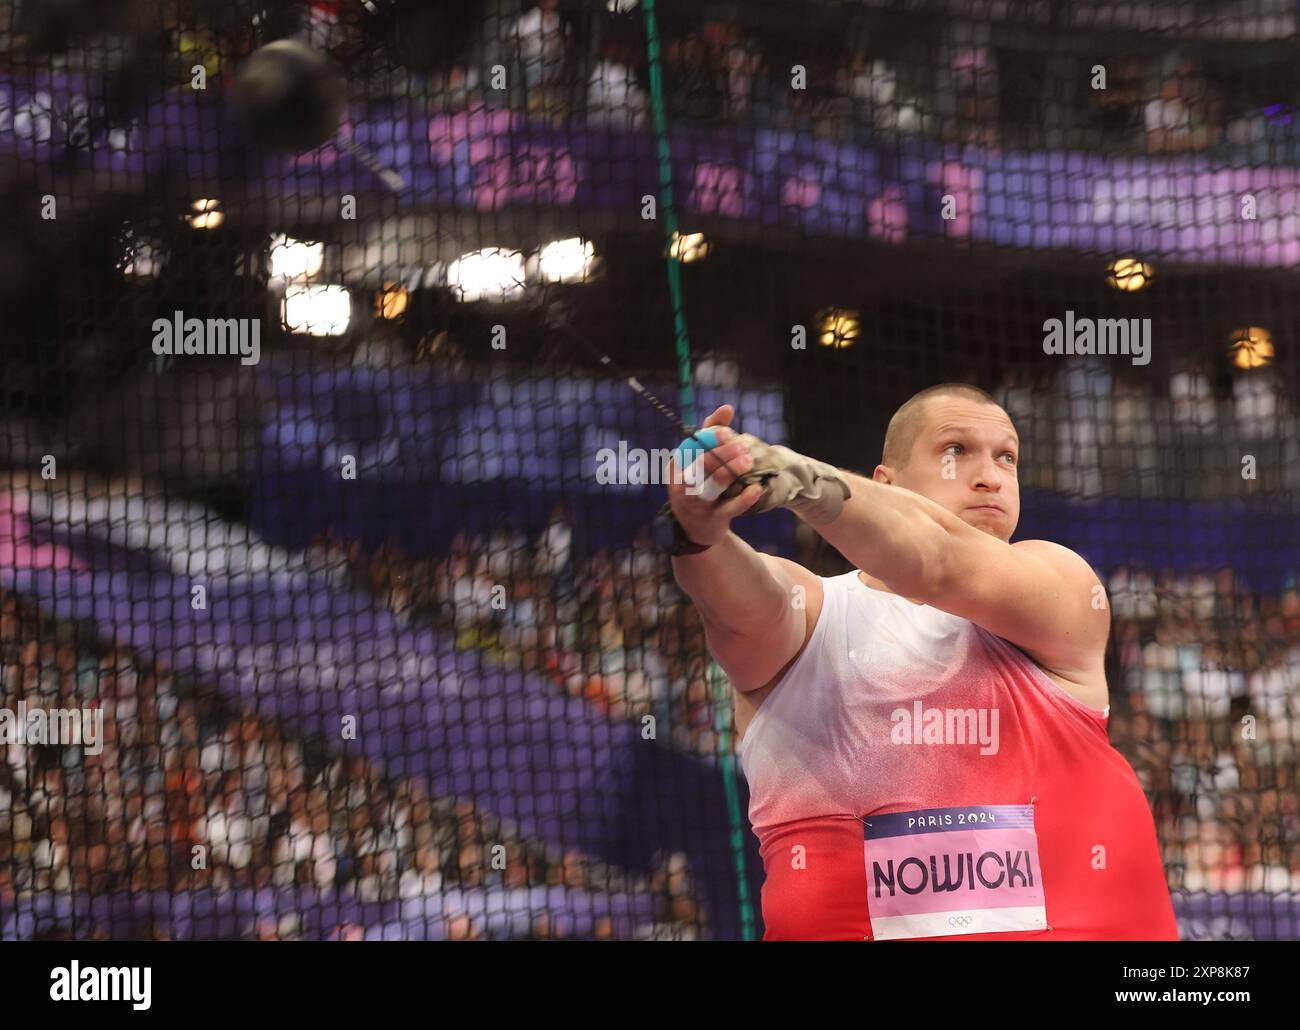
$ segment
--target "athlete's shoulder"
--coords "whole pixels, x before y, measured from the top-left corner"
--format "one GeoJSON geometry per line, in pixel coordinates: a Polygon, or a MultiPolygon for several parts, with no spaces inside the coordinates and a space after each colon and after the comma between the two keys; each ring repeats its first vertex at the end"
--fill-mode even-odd
{"type": "Polygon", "coordinates": [[[1068,547],[1046,540],[1025,540],[1013,545],[1018,552],[1047,567],[1057,579],[1057,589],[1049,588],[1040,598],[1041,606],[1053,610],[1053,632],[1015,641],[1062,687],[1085,703],[1099,709],[1107,704],[1106,684],[1102,665],[1111,627],[1111,615],[1104,587],[1095,571],[1084,558],[1068,547]]]}
{"type": "Polygon", "coordinates": [[[1032,556],[1048,565],[1061,575],[1072,580],[1083,580],[1092,583],[1099,583],[1099,576],[1086,560],[1076,552],[1060,544],[1048,540],[1030,539],[1016,542],[1012,545],[1019,553],[1032,556]]]}
{"type": "Polygon", "coordinates": [[[783,573],[797,584],[802,586],[807,590],[814,590],[820,596],[825,585],[830,583],[838,577],[826,577],[820,576],[796,561],[779,556],[760,552],[760,557],[774,572],[783,573]]]}

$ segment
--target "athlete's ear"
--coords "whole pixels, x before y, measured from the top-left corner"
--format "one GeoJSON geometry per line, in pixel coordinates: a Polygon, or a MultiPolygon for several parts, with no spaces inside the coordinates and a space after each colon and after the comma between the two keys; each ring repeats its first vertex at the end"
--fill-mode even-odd
{"type": "Polygon", "coordinates": [[[887,485],[892,485],[895,477],[895,470],[883,464],[878,464],[873,472],[872,477],[874,481],[883,483],[887,485]]]}

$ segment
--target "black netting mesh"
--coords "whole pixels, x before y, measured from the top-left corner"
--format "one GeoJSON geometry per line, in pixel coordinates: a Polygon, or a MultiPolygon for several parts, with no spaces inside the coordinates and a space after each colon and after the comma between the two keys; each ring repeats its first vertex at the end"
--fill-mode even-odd
{"type": "MultiPolygon", "coordinates": [[[[761,936],[761,874],[726,684],[649,528],[663,497],[657,461],[683,434],[623,382],[629,373],[690,424],[729,401],[742,429],[845,467],[871,471],[891,412],[921,387],[958,379],[989,389],[1017,423],[1023,444],[1021,536],[1057,540],[1088,558],[1111,593],[1111,735],[1148,792],[1183,936],[1296,938],[1300,873],[1297,337],[1300,227],[1300,106],[1294,4],[1279,0],[1029,4],[628,0],[339,0],[335,2],[0,0],[0,720],[0,938],[732,938],[761,936]],[[1121,353],[1047,354],[1048,320],[1092,320],[1121,353]],[[85,740],[58,737],[84,715],[85,740]]],[[[736,524],[751,543],[829,574],[848,567],[782,512],[736,524]]]]}

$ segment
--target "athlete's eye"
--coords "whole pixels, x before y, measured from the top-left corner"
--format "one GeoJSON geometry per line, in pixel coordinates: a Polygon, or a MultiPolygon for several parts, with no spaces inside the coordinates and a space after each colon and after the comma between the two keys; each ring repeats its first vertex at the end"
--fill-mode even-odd
{"type": "Polygon", "coordinates": [[[945,452],[951,451],[955,448],[959,452],[964,452],[964,446],[959,443],[953,443],[948,445],[944,449],[945,452]]]}
{"type": "Polygon", "coordinates": [[[1002,457],[1009,459],[1009,463],[1014,465],[1017,461],[1016,455],[1012,452],[1004,452],[1002,457]]]}

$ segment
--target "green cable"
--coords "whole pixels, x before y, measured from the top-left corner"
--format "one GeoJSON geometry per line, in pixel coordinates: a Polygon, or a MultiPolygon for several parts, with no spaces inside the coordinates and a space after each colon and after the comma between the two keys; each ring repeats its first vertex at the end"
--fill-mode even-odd
{"type": "MultiPolygon", "coordinates": [[[[687,425],[696,426],[689,340],[686,323],[679,259],[673,252],[674,241],[680,246],[672,188],[671,155],[668,138],[658,31],[653,0],[644,0],[650,91],[657,145],[661,204],[664,214],[668,284],[673,313],[682,416],[687,425]]],[[[729,701],[725,677],[717,663],[711,660],[708,675],[714,695],[719,752],[729,819],[731,848],[737,876],[742,940],[754,940],[755,914],[748,888],[744,847],[744,826],[742,821],[734,758],[731,754],[726,712],[729,701]]]]}
{"type": "Polygon", "coordinates": [[[715,661],[710,660],[710,679],[714,688],[717,733],[719,740],[720,763],[722,767],[729,819],[731,848],[737,873],[737,885],[741,919],[742,940],[753,940],[755,935],[755,920],[752,900],[749,892],[744,851],[744,827],[742,822],[734,759],[730,753],[730,739],[726,719],[726,707],[729,702],[725,677],[722,670],[715,661]]]}
{"type": "Polygon", "coordinates": [[[689,343],[685,317],[679,260],[672,252],[678,229],[672,189],[671,157],[668,139],[660,57],[660,47],[653,0],[645,0],[644,7],[648,44],[648,63],[651,99],[657,143],[661,206],[664,212],[668,282],[673,313],[682,413],[683,420],[690,426],[696,426],[689,343]]]}

